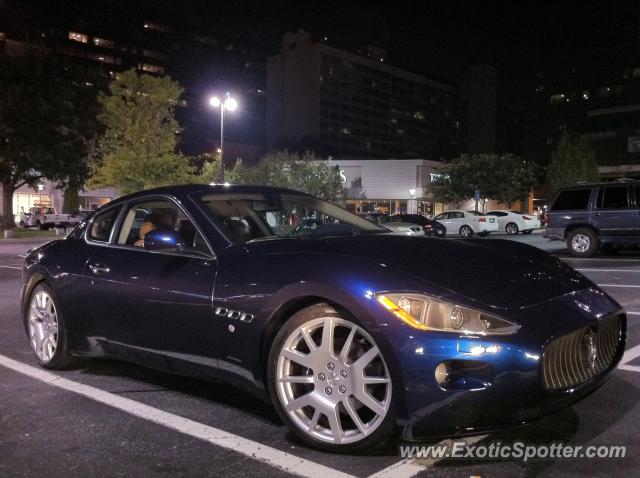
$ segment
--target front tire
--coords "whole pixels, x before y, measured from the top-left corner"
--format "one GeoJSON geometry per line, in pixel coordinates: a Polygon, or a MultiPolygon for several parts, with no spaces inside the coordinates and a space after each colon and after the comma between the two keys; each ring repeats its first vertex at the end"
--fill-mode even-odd
{"type": "Polygon", "coordinates": [[[392,400],[392,380],[382,353],[371,336],[358,324],[326,304],[317,304],[298,312],[288,320],[278,333],[272,345],[268,362],[268,381],[271,397],[279,415],[301,441],[313,447],[330,452],[348,453],[383,444],[390,436],[395,424],[395,412],[392,400]]]}
{"type": "Polygon", "coordinates": [[[52,369],[64,369],[76,366],[82,361],[78,358],[73,357],[69,352],[67,333],[54,293],[47,284],[41,283],[36,286],[31,293],[25,312],[25,321],[27,333],[31,347],[37,358],[39,363],[43,368],[52,369]]]}
{"type": "Polygon", "coordinates": [[[505,226],[505,230],[508,235],[517,235],[519,231],[517,224],[510,222],[505,226]]]}
{"type": "Polygon", "coordinates": [[[473,231],[469,226],[465,225],[463,225],[459,230],[459,235],[462,237],[470,237],[473,235],[473,231]]]}
{"type": "Polygon", "coordinates": [[[577,257],[590,257],[594,255],[599,248],[600,242],[598,235],[594,230],[587,228],[577,228],[569,233],[567,237],[567,244],[570,255],[577,257]]]}

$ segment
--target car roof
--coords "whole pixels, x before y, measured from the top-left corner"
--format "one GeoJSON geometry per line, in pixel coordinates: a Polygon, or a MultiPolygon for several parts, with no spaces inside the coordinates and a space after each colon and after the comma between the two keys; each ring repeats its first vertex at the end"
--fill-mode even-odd
{"type": "Polygon", "coordinates": [[[587,182],[583,183],[579,183],[569,186],[559,188],[559,191],[564,190],[581,189],[589,187],[589,188],[594,187],[606,186],[611,185],[640,185],[640,180],[630,179],[631,180],[605,182],[593,183],[587,182]]]}
{"type": "Polygon", "coordinates": [[[257,185],[213,184],[185,184],[183,185],[164,186],[136,192],[118,198],[108,204],[113,204],[151,195],[190,195],[198,193],[202,194],[241,193],[275,193],[296,194],[310,196],[303,192],[289,189],[269,186],[257,185]]]}

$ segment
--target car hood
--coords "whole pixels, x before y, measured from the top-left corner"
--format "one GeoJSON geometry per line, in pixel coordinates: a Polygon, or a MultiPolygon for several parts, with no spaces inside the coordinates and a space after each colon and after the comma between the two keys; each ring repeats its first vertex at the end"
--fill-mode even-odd
{"type": "Polygon", "coordinates": [[[565,294],[594,286],[586,278],[564,263],[537,248],[512,241],[479,239],[466,240],[444,239],[386,234],[323,238],[279,239],[254,241],[245,245],[252,254],[288,254],[293,253],[346,255],[380,263],[425,282],[489,307],[505,309],[522,308],[542,303],[565,294]]]}

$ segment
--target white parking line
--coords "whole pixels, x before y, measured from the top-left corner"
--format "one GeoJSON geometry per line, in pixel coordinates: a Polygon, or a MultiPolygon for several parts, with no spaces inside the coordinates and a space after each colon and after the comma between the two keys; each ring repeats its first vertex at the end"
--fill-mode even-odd
{"type": "Polygon", "coordinates": [[[23,267],[17,266],[12,266],[0,265],[0,268],[12,269],[21,270],[22,268],[23,267]]]}
{"type": "Polygon", "coordinates": [[[607,269],[587,268],[576,268],[575,270],[582,272],[612,272],[633,273],[640,273],[640,269],[635,270],[623,269],[607,269]]]}
{"type": "Polygon", "coordinates": [[[598,286],[603,287],[609,287],[628,288],[640,288],[640,285],[632,285],[614,284],[598,284],[598,286]]]}
{"type": "Polygon", "coordinates": [[[613,262],[640,262],[640,259],[617,258],[613,259],[591,258],[584,258],[566,257],[560,258],[564,260],[577,261],[590,261],[613,262]]]}
{"type": "Polygon", "coordinates": [[[50,385],[82,396],[120,410],[132,415],[166,427],[187,435],[206,441],[212,444],[257,460],[291,474],[312,478],[324,478],[329,477],[350,478],[354,477],[323,465],[292,455],[288,453],[204,424],[188,419],[100,389],[69,380],[54,374],[9,358],[0,354],[0,365],[50,385]]]}
{"type": "Polygon", "coordinates": [[[640,366],[630,365],[626,365],[630,362],[640,356],[640,345],[636,345],[636,346],[626,351],[623,356],[618,367],[620,369],[629,371],[640,372],[640,366]]]}
{"type": "MultiPolygon", "coordinates": [[[[419,459],[405,459],[399,462],[393,464],[376,473],[369,476],[368,478],[409,478],[414,476],[441,461],[443,459],[425,458],[419,459]]],[[[467,445],[471,445],[487,437],[487,435],[479,435],[462,439],[467,445]]],[[[426,446],[431,446],[435,447],[444,446],[450,443],[452,439],[446,439],[435,444],[426,446]]]]}

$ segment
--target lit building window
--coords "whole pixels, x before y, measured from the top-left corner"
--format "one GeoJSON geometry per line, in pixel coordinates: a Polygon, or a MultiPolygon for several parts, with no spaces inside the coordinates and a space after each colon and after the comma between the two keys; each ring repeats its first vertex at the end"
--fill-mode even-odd
{"type": "Polygon", "coordinates": [[[69,40],[75,41],[83,43],[87,43],[88,41],[88,37],[87,35],[75,32],[69,32],[68,37],[69,40]]]}
{"type": "Polygon", "coordinates": [[[121,60],[119,57],[115,57],[110,55],[106,55],[95,53],[89,55],[89,58],[95,61],[97,61],[103,63],[119,65],[121,64],[121,60]]]}
{"type": "Polygon", "coordinates": [[[413,115],[414,119],[424,120],[425,116],[424,115],[421,111],[415,111],[413,115]]]}
{"type": "Polygon", "coordinates": [[[588,100],[590,98],[590,94],[588,90],[584,90],[582,93],[582,98],[586,100],[588,100]]]}
{"type": "Polygon", "coordinates": [[[166,26],[158,23],[148,21],[144,23],[144,28],[147,29],[163,32],[166,32],[170,29],[166,26]]]}
{"type": "Polygon", "coordinates": [[[555,104],[560,103],[565,101],[565,95],[562,93],[558,94],[556,94],[551,96],[550,98],[550,102],[553,104],[555,104]]]}
{"type": "Polygon", "coordinates": [[[156,73],[163,74],[165,69],[161,66],[152,64],[144,63],[143,63],[140,68],[142,70],[149,73],[156,73]]]}
{"type": "Polygon", "coordinates": [[[342,133],[347,135],[351,134],[351,130],[350,129],[346,127],[342,127],[341,131],[342,133]]]}
{"type": "Polygon", "coordinates": [[[102,38],[96,37],[94,37],[92,41],[94,45],[103,47],[108,48],[114,48],[114,42],[110,40],[102,38]]]}

